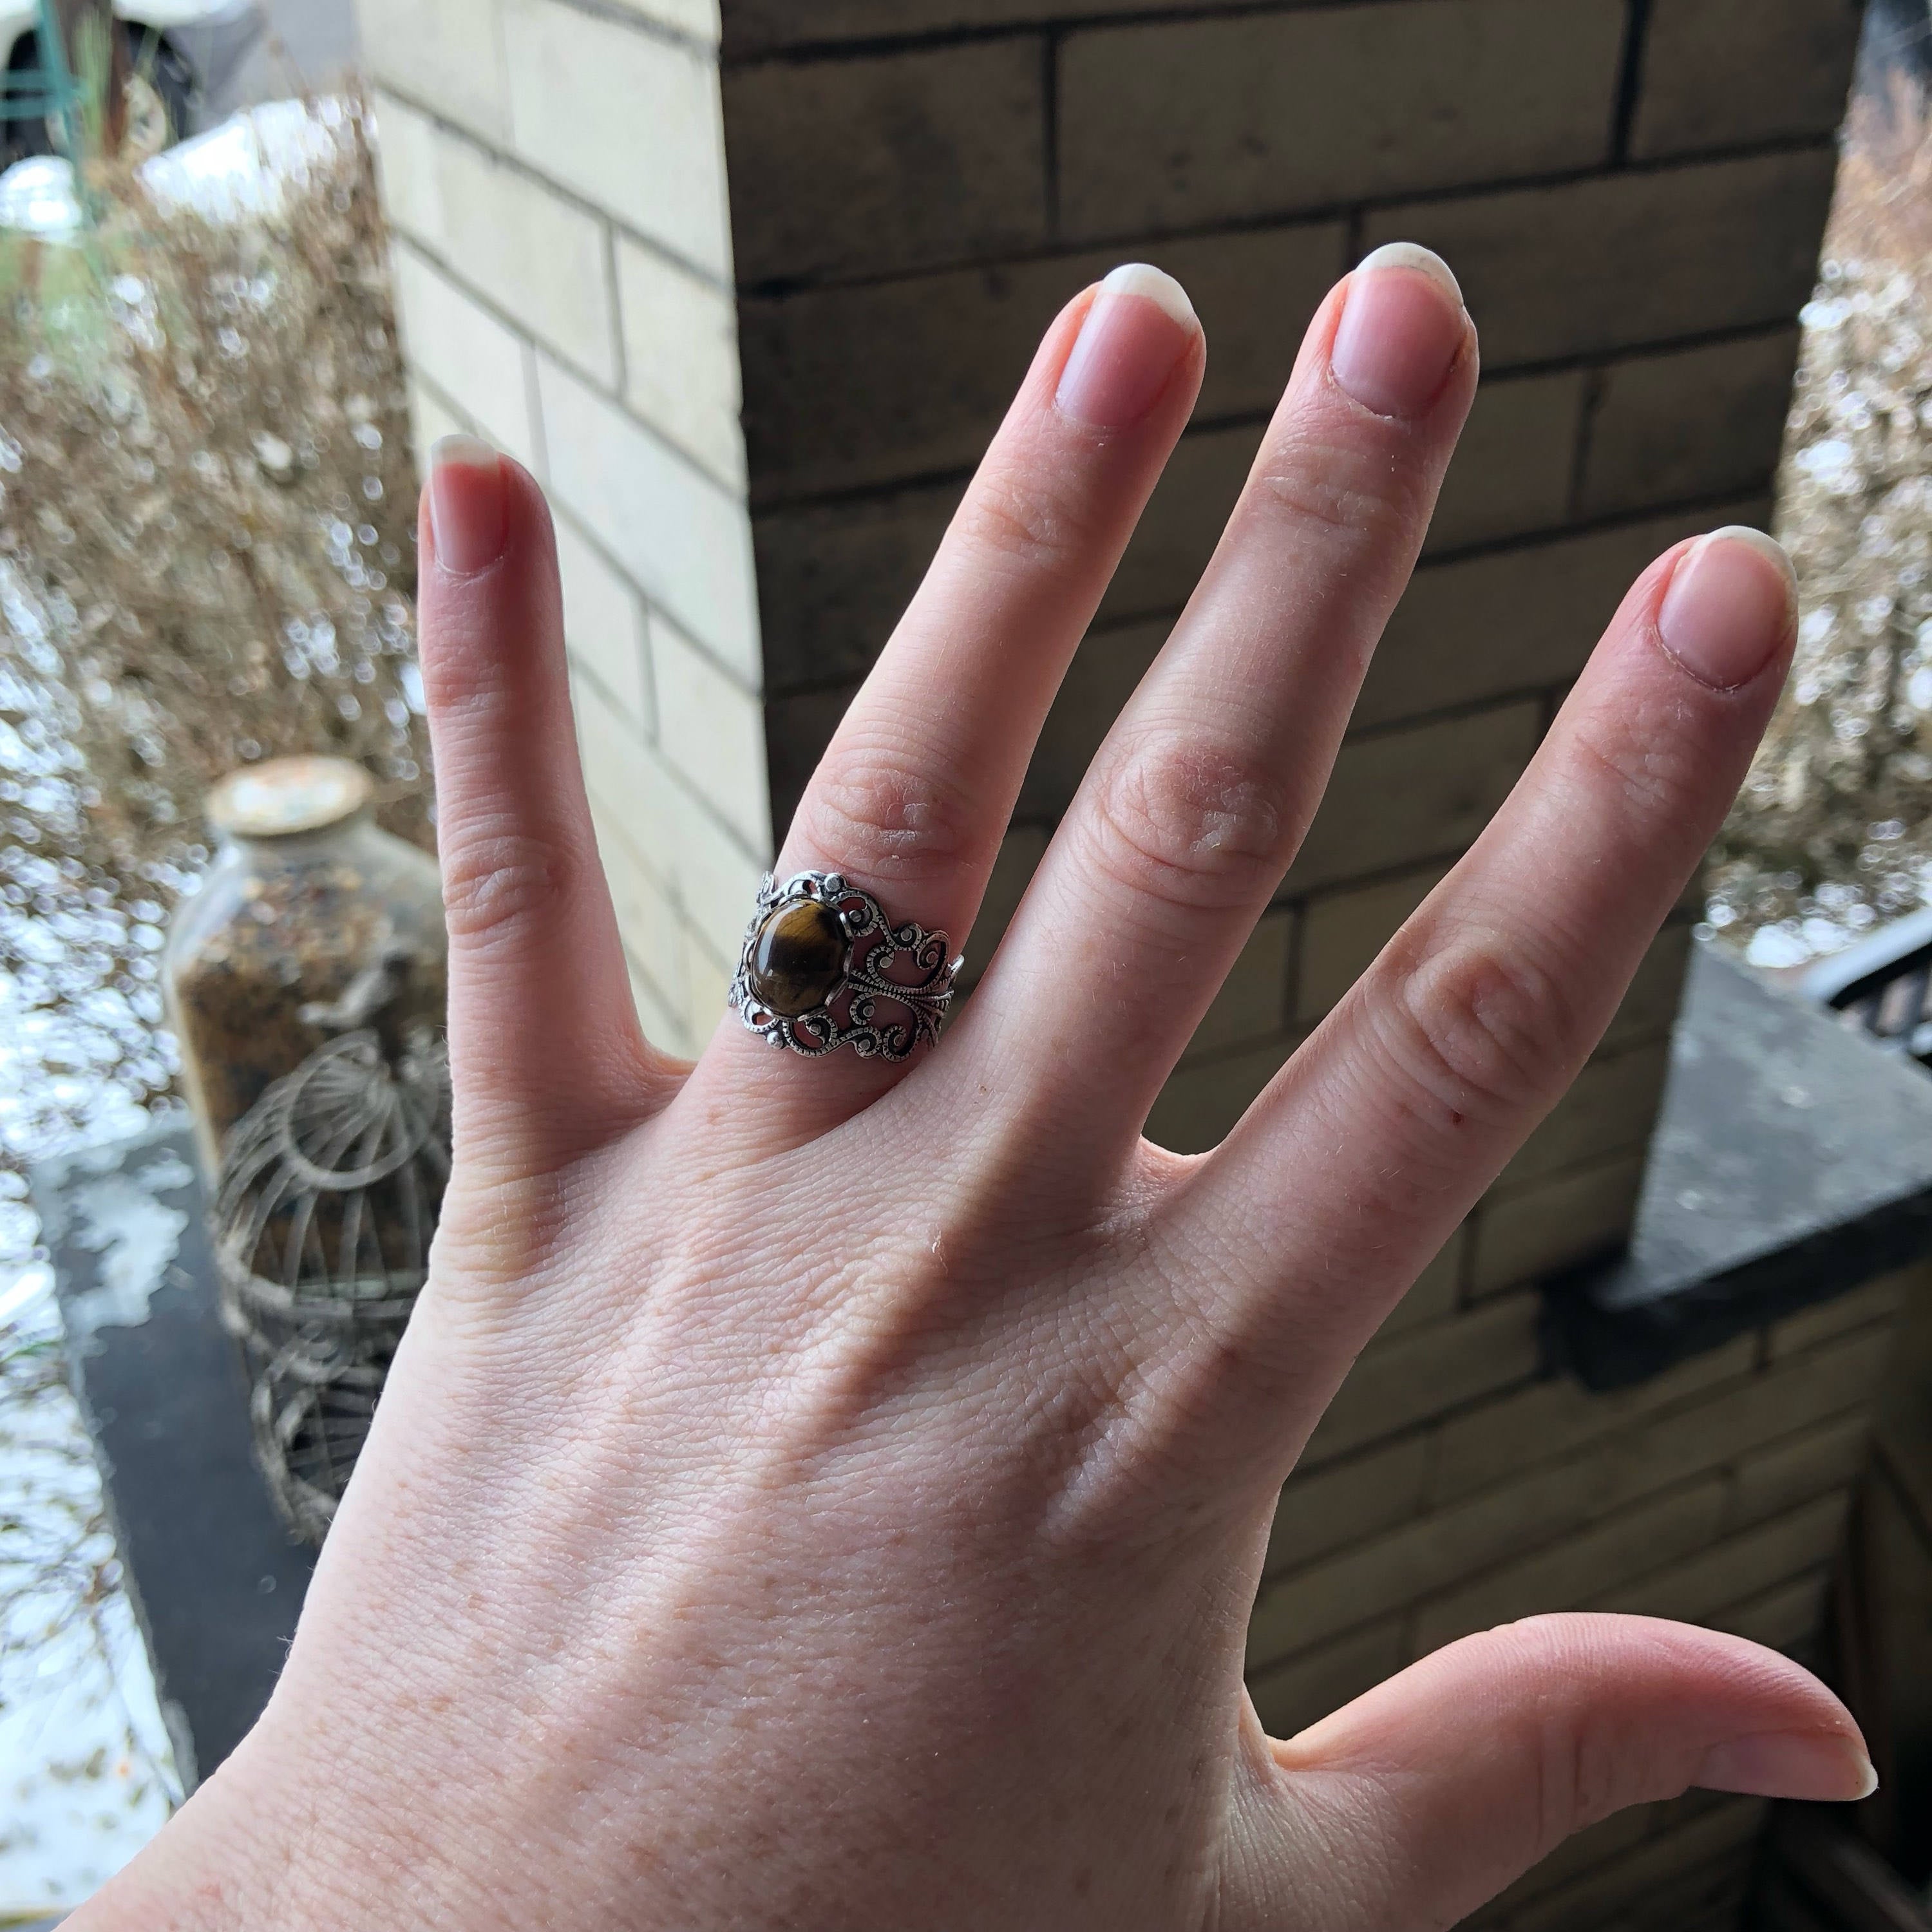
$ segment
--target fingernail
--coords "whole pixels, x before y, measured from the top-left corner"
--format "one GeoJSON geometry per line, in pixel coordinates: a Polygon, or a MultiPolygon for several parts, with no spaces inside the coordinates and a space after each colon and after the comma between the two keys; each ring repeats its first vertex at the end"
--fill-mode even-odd
{"type": "Polygon", "coordinates": [[[1834,1734],[1769,1733],[1744,1736],[1717,1745],[1708,1752],[1691,1783],[1703,1789],[1812,1802],[1856,1802],[1870,1796],[1878,1787],[1876,1772],[1858,1738],[1834,1734]]]}
{"type": "Polygon", "coordinates": [[[1116,268],[1102,280],[1064,366],[1055,396],[1056,406],[1065,415],[1095,427],[1118,428],[1138,420],[1156,400],[1202,330],[1186,291],[1175,279],[1147,263],[1130,263],[1116,268]]]}
{"type": "Polygon", "coordinates": [[[1733,688],[1754,679],[1780,650],[1791,628],[1796,596],[1796,572],[1783,548],[1762,532],[1743,526],[1726,526],[1699,539],[1679,560],[1660,611],[1658,630],[1666,649],[1699,681],[1722,691],[1733,688]]]}
{"type": "Polygon", "coordinates": [[[432,447],[429,490],[430,514],[436,560],[442,568],[458,575],[474,574],[494,562],[502,554],[507,538],[508,494],[501,459],[490,444],[472,435],[457,434],[442,437],[432,447]]]}
{"type": "Polygon", "coordinates": [[[1403,419],[1421,417],[1438,398],[1468,336],[1469,326],[1459,285],[1447,265],[1432,251],[1412,243],[1393,243],[1374,250],[1353,272],[1331,353],[1331,368],[1337,382],[1354,399],[1378,415],[1403,419]]]}

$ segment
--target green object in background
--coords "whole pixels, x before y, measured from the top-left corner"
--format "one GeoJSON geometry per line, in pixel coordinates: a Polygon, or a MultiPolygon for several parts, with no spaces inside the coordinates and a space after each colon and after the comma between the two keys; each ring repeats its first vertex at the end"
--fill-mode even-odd
{"type": "Polygon", "coordinates": [[[57,147],[71,158],[80,146],[82,89],[71,70],[62,35],[53,14],[52,0],[38,0],[36,34],[40,60],[37,68],[0,72],[0,122],[44,119],[56,134],[57,147]]]}

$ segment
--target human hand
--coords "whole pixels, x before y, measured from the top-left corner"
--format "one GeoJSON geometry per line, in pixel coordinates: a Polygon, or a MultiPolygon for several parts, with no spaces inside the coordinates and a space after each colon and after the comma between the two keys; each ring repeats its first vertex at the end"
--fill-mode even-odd
{"type": "MultiPolygon", "coordinates": [[[[1847,1714],[1796,1665],[1735,1638],[1634,1618],[1540,1618],[1453,1644],[1292,1741],[1268,1741],[1241,1688],[1242,1644],[1277,1491],[1357,1352],[1581,1065],[1726,810],[1780,688],[1794,628],[1789,569],[1766,539],[1732,536],[1673,549],[1633,588],[1532,766],[1485,835],[1213,1154],[1184,1159],[1146,1144],[1139,1126],[1309,824],[1373,644],[1408,577],[1478,375],[1474,332],[1433,256],[1377,256],[1324,304],[1222,544],[1167,647],[1108,737],[978,990],[940,1046],[904,1066],[771,1052],[728,1016],[694,1067],[640,1038],[577,766],[548,520],[530,477],[479,446],[442,450],[423,523],[422,657],[434,736],[448,916],[458,1156],[430,1275],[266,1716],[154,1845],[73,1923],[104,1928],[911,1927],[1412,1928],[1450,1924],[1585,1823],[1691,1786],[1849,1799],[1870,1772],[1847,1714]]],[[[1048,704],[1195,398],[1202,337],[1177,286],[1142,269],[1082,294],[1053,324],[931,571],[812,781],[778,869],[837,868],[904,920],[968,928],[1048,704]]]]}

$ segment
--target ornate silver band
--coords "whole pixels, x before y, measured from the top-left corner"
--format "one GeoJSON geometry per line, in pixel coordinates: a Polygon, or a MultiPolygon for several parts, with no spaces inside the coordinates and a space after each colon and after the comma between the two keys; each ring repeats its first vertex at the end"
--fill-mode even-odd
{"type": "Polygon", "coordinates": [[[937,1042],[964,956],[950,956],[947,936],[910,923],[893,925],[878,900],[836,874],[806,871],[780,884],[770,874],[764,878],[728,998],[747,1028],[774,1046],[817,1058],[848,1046],[860,1056],[902,1061],[922,1041],[937,1042]]]}

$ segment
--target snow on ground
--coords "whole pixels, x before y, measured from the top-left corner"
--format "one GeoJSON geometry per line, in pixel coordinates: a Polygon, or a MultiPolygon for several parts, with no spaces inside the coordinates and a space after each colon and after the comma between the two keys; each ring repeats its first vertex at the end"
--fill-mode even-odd
{"type": "MultiPolygon", "coordinates": [[[[146,1654],[102,1515],[100,1484],[74,1402],[60,1374],[58,1324],[45,1264],[28,1262],[0,1298],[0,1486],[9,1521],[0,1532],[0,1922],[74,1906],[127,1862],[164,1823],[182,1794],[146,1654]]],[[[6,1203],[8,1245],[16,1250],[33,1232],[18,1200],[6,1203]]]]}

